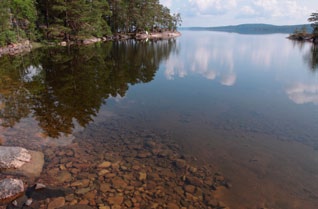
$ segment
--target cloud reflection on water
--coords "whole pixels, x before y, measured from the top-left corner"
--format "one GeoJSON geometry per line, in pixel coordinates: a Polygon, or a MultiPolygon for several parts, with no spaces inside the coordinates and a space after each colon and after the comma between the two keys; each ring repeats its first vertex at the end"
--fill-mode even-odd
{"type": "Polygon", "coordinates": [[[316,105],[318,105],[318,84],[310,84],[298,83],[292,85],[286,89],[286,92],[288,96],[291,100],[297,104],[301,104],[312,103],[316,105]]]}
{"type": "MultiPolygon", "coordinates": [[[[181,39],[180,49],[177,54],[172,53],[170,57],[165,64],[165,76],[168,80],[172,80],[178,77],[183,78],[194,74],[199,75],[209,80],[217,80],[221,85],[228,86],[234,86],[238,81],[239,76],[246,82],[246,78],[252,74],[259,76],[259,71],[266,72],[266,76],[270,76],[273,80],[265,82],[277,82],[283,84],[283,89],[290,99],[297,104],[311,103],[318,104],[318,90],[313,91],[314,86],[318,86],[311,75],[308,78],[308,66],[311,66],[312,60],[316,60],[316,53],[309,44],[302,44],[301,47],[294,43],[286,39],[285,35],[278,34],[268,35],[241,35],[226,33],[207,32],[203,35],[204,32],[197,33],[193,32],[186,32],[183,36],[188,36],[183,43],[181,39]],[[310,55],[310,59],[304,59],[304,56],[308,57],[310,55]],[[198,34],[203,37],[196,38],[198,34]],[[310,86],[307,82],[310,81],[310,86]],[[299,62],[301,59],[303,63],[299,62]]],[[[269,78],[260,78],[264,81],[269,78]]]]}
{"type": "Polygon", "coordinates": [[[212,41],[209,39],[198,39],[198,41],[194,40],[191,44],[190,50],[184,50],[180,53],[185,53],[185,55],[181,56],[174,54],[166,61],[165,77],[169,80],[172,80],[176,77],[183,78],[187,76],[192,73],[201,75],[205,78],[209,80],[214,80],[219,78],[222,85],[231,86],[235,84],[236,80],[236,74],[234,70],[234,51],[229,47],[221,51],[217,48],[213,47],[209,44],[212,41]],[[181,57],[186,57],[186,61],[179,58],[181,57]]]}

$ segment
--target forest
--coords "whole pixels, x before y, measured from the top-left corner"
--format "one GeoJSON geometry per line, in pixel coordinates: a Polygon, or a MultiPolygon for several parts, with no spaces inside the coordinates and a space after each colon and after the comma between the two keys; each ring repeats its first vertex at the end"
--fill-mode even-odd
{"type": "Polygon", "coordinates": [[[144,31],[154,31],[158,32],[168,30],[176,30],[177,26],[182,22],[180,14],[171,14],[169,9],[159,3],[159,0],[0,0],[0,46],[4,46],[24,40],[28,40],[42,42],[74,41],[81,40],[92,37],[102,37],[120,33],[129,34],[133,34],[144,31]]]}

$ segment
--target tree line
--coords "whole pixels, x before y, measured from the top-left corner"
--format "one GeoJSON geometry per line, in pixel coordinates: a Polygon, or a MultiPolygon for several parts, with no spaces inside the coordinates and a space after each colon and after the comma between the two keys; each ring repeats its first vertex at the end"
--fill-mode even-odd
{"type": "Polygon", "coordinates": [[[159,3],[159,0],[0,0],[0,47],[12,43],[18,42],[25,39],[41,41],[45,40],[50,41],[67,41],[80,40],[91,37],[99,37],[106,36],[118,33],[136,33],[142,31],[150,31],[175,30],[182,20],[179,14],[171,14],[169,9],[159,3]]]}

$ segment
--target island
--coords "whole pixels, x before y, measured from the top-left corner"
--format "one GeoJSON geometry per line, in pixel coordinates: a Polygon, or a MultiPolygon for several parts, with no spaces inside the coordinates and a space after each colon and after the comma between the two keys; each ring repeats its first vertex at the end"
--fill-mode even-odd
{"type": "Polygon", "coordinates": [[[308,19],[308,21],[312,23],[311,25],[312,27],[312,31],[310,34],[305,27],[303,27],[300,29],[296,29],[288,38],[292,40],[301,41],[306,41],[314,43],[315,45],[318,44],[318,12],[315,12],[311,14],[311,15],[308,19]]]}

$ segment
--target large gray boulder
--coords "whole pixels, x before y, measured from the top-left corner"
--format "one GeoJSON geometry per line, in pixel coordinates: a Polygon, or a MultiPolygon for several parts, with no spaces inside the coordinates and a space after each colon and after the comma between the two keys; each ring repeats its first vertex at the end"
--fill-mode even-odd
{"type": "Polygon", "coordinates": [[[6,203],[11,201],[18,197],[24,193],[24,185],[22,181],[17,179],[14,179],[8,178],[6,179],[0,180],[0,204],[6,203]]]}
{"type": "Polygon", "coordinates": [[[31,153],[30,155],[29,151],[24,148],[18,147],[12,147],[0,146],[0,168],[8,169],[11,168],[19,168],[27,162],[30,162],[31,158],[31,153]]]}

